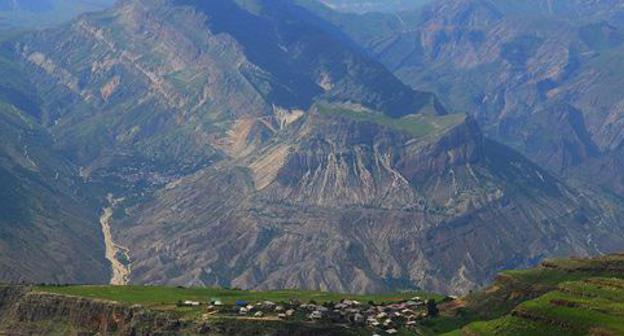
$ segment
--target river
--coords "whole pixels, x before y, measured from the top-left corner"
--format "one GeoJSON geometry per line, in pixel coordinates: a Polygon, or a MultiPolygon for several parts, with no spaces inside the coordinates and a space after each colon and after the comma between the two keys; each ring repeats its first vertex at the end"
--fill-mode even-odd
{"type": "Polygon", "coordinates": [[[123,199],[114,199],[112,194],[108,194],[108,207],[104,208],[100,217],[100,222],[105,244],[105,257],[111,264],[112,271],[111,275],[110,284],[115,285],[127,285],[128,283],[130,272],[130,265],[129,250],[126,248],[115,243],[113,239],[110,226],[114,208],[117,203],[123,201],[123,199]],[[123,257],[128,261],[125,263],[121,262],[118,258],[123,257]]]}

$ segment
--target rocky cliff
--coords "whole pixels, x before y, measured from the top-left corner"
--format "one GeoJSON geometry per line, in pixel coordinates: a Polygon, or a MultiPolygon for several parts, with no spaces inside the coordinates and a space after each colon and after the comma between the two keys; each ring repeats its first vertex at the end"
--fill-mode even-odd
{"type": "Polygon", "coordinates": [[[183,329],[182,323],[173,317],[166,314],[150,312],[138,306],[130,307],[112,302],[53,294],[36,292],[25,286],[1,286],[0,291],[0,331],[9,335],[93,335],[97,334],[112,335],[173,335],[183,329]]]}
{"type": "Polygon", "coordinates": [[[293,335],[297,336],[328,335],[354,335],[342,327],[336,326],[316,326],[303,323],[281,323],[277,321],[260,322],[249,319],[214,319],[203,321],[199,319],[177,317],[172,313],[153,311],[137,305],[130,306],[110,301],[42,292],[27,286],[12,286],[0,285],[0,334],[9,336],[38,335],[68,335],[85,336],[89,335],[142,336],[206,335],[221,336],[246,334],[280,336],[293,335]]]}
{"type": "Polygon", "coordinates": [[[398,288],[425,288],[448,292],[464,292],[491,277],[494,270],[531,264],[546,254],[596,253],[601,248],[616,248],[620,242],[611,235],[612,229],[619,231],[617,205],[606,200],[596,201],[576,192],[511,150],[483,138],[474,121],[462,115],[439,117],[409,116],[396,120],[370,111],[320,105],[269,141],[267,145],[247,156],[226,161],[175,182],[154,195],[153,200],[127,210],[127,216],[118,223],[118,235],[133,254],[131,281],[138,283],[216,285],[250,288],[310,288],[348,292],[380,292],[398,288]],[[591,224],[601,219],[603,228],[591,224]]]}

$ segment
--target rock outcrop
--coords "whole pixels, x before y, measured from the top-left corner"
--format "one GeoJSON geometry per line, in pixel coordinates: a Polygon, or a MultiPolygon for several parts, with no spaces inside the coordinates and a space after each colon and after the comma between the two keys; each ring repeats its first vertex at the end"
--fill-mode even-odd
{"type": "Polygon", "coordinates": [[[274,336],[310,336],[317,335],[324,336],[336,335],[344,328],[333,326],[310,326],[303,323],[280,323],[276,325],[269,323],[260,323],[249,320],[216,319],[205,321],[194,319],[182,319],[170,313],[149,310],[138,305],[130,306],[111,301],[40,292],[26,286],[12,286],[0,285],[0,334],[9,336],[38,335],[89,336],[93,335],[128,336],[145,336],[208,335],[219,336],[249,334],[258,334],[274,336]]]}
{"type": "Polygon", "coordinates": [[[164,313],[152,312],[138,306],[131,307],[117,303],[108,301],[66,296],[56,294],[37,292],[28,287],[22,286],[1,286],[0,291],[0,331],[9,335],[30,335],[53,334],[78,335],[93,335],[97,334],[110,335],[174,335],[184,328],[183,323],[172,316],[164,313]]]}

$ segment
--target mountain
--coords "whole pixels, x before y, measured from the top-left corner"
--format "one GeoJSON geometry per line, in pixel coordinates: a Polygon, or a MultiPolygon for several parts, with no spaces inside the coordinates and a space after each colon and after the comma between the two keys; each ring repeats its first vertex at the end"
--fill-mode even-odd
{"type": "Polygon", "coordinates": [[[2,78],[0,82],[0,154],[0,224],[0,267],[3,281],[53,282],[62,283],[71,282],[90,283],[106,281],[109,271],[109,266],[103,257],[104,250],[101,244],[100,231],[97,221],[96,207],[91,207],[80,179],[71,163],[59,157],[53,148],[54,138],[28,113],[33,111],[35,97],[27,94],[22,96],[15,91],[8,90],[7,85],[28,92],[28,84],[14,80],[21,77],[14,71],[14,65],[5,59],[0,59],[2,78]],[[4,100],[10,96],[12,104],[4,100]]]}
{"type": "MultiPolygon", "coordinates": [[[[314,25],[289,22],[280,18],[299,8],[282,7],[286,12],[270,11],[271,15],[257,16],[228,0],[197,5],[191,13],[184,4],[130,1],[113,10],[85,16],[62,28],[32,33],[4,43],[1,51],[7,60],[3,68],[6,72],[1,93],[9,111],[17,111],[31,122],[41,134],[51,160],[67,163],[67,175],[81,186],[77,187],[68,182],[67,188],[83,208],[71,225],[88,232],[99,227],[97,216],[103,211],[90,207],[105,203],[108,193],[125,196],[132,202],[141,202],[145,194],[163,187],[171,181],[230,156],[244,155],[301,116],[314,100],[346,103],[374,108],[395,116],[418,112],[436,114],[445,113],[432,94],[409,89],[377,63],[321,33],[314,25]],[[250,29],[238,30],[228,22],[233,17],[249,23],[250,29]],[[273,47],[256,43],[261,40],[274,42],[273,47]],[[76,190],[91,194],[96,201],[82,194],[78,195],[76,190]],[[223,29],[233,30],[232,35],[221,33],[223,29]]],[[[49,276],[54,272],[47,268],[40,268],[36,276],[18,272],[3,273],[3,280],[13,281],[96,282],[107,281],[94,262],[92,278],[83,278],[73,272],[63,277],[49,276]]],[[[92,243],[94,247],[88,254],[100,255],[97,263],[105,263],[101,233],[95,231],[96,238],[63,244],[65,248],[77,250],[92,243]]],[[[37,189],[23,183],[25,198],[36,200],[37,189]]],[[[32,269],[41,258],[27,258],[19,263],[32,269]]],[[[24,214],[15,221],[33,224],[33,220],[24,214]]],[[[28,247],[29,236],[38,232],[24,232],[24,247],[28,247]]],[[[7,144],[22,146],[16,134],[7,144]]],[[[61,226],[66,220],[59,216],[50,223],[61,226]]],[[[15,230],[13,222],[6,222],[5,231],[15,230]]],[[[58,234],[73,237],[77,234],[58,230],[58,234]]],[[[6,253],[7,261],[20,259],[6,253]]],[[[18,240],[5,235],[6,242],[18,240]]],[[[313,21],[301,11],[300,17],[313,21]]],[[[56,202],[74,204],[59,198],[56,202]]],[[[90,267],[79,266],[83,273],[90,267]]],[[[63,240],[47,237],[47,241],[63,240]]]]}
{"type": "MultiPolygon", "coordinates": [[[[70,223],[90,232],[102,225],[99,241],[88,255],[99,255],[92,272],[99,280],[100,264],[108,259],[115,271],[113,283],[196,285],[250,288],[305,288],[355,292],[377,292],[424,287],[445,292],[465,292],[489,280],[498,270],[533,265],[549,255],[590,255],[622,248],[622,206],[620,198],[588,190],[579,191],[507,147],[484,137],[474,117],[447,111],[437,95],[407,86],[327,20],[290,1],[248,0],[125,0],[109,10],[84,15],[61,27],[21,35],[2,43],[0,52],[12,66],[2,90],[8,108],[20,110],[49,141],[43,141],[51,158],[67,165],[67,176],[80,184],[63,183],[68,195],[86,215],[70,223]]],[[[63,243],[63,247],[79,252],[91,239],[63,243]]],[[[32,267],[41,259],[21,258],[20,264],[32,267]]],[[[84,281],[75,275],[67,273],[67,282],[84,281]]],[[[2,280],[16,280],[12,273],[2,280]]],[[[32,223],[27,216],[19,222],[32,223]]]]}
{"type": "Polygon", "coordinates": [[[154,199],[128,210],[118,229],[120,240],[133,254],[131,280],[138,283],[236,286],[243,288],[310,288],[346,292],[384,292],[397,288],[425,288],[448,292],[464,292],[491,277],[494,270],[531,264],[545,255],[598,253],[599,248],[616,249],[620,242],[611,233],[618,228],[619,213],[566,187],[551,176],[508,148],[482,138],[474,122],[462,116],[430,117],[408,116],[399,120],[341,107],[319,107],[312,110],[266,146],[247,156],[224,162],[174,182],[154,195],[154,199]],[[601,221],[607,225],[603,229],[595,224],[601,221]]]}
{"type": "Polygon", "coordinates": [[[97,283],[108,280],[109,266],[104,258],[96,212],[84,207],[83,199],[85,195],[79,193],[81,181],[75,178],[74,172],[69,164],[50,155],[50,137],[36,126],[36,123],[22,112],[4,103],[0,103],[0,129],[2,133],[2,145],[0,149],[0,180],[3,186],[0,192],[0,251],[2,255],[0,262],[3,280],[35,282],[78,283],[97,283]]]}
{"type": "Polygon", "coordinates": [[[407,83],[416,88],[428,87],[440,95],[449,109],[468,112],[479,122],[487,136],[511,146],[556,174],[576,180],[582,180],[596,187],[622,195],[622,181],[617,173],[622,167],[619,162],[622,143],[620,131],[622,95],[610,89],[619,85],[624,17],[622,1],[547,1],[543,0],[519,1],[454,0],[450,1],[435,1],[420,9],[393,14],[339,15],[316,7],[318,13],[333,22],[407,83]],[[600,175],[599,182],[594,177],[600,175]]]}
{"type": "Polygon", "coordinates": [[[113,10],[83,17],[62,29],[31,34],[8,48],[20,61],[37,90],[47,95],[40,110],[42,123],[53,130],[66,154],[83,167],[88,177],[99,170],[124,169],[116,165],[134,164],[133,169],[150,170],[153,179],[166,180],[168,175],[176,175],[220,159],[225,151],[238,149],[227,147],[228,133],[236,121],[245,120],[256,126],[259,141],[301,114],[317,99],[332,101],[352,101],[399,116],[420,111],[433,102],[430,113],[442,113],[432,94],[416,92],[401,83],[380,65],[325,35],[312,24],[289,22],[279,16],[288,15],[276,9],[266,9],[271,15],[257,16],[231,1],[215,1],[195,6],[190,14],[184,11],[191,6],[135,1],[113,10]],[[246,22],[244,27],[231,22],[246,22]]]}

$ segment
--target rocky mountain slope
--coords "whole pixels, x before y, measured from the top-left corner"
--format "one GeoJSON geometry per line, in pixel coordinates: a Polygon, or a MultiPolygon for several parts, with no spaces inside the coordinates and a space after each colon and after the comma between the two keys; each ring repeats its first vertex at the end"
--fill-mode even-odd
{"type": "Polygon", "coordinates": [[[2,143],[0,147],[0,179],[2,186],[0,193],[0,254],[0,265],[3,280],[37,282],[101,282],[107,280],[109,267],[102,257],[103,252],[95,207],[85,207],[87,196],[81,192],[81,181],[75,176],[70,164],[53,156],[53,151],[49,145],[50,137],[43,131],[26,115],[13,107],[0,103],[0,127],[2,143]]]}
{"type": "Polygon", "coordinates": [[[425,288],[448,292],[463,292],[490,278],[497,269],[529,265],[547,255],[596,253],[601,248],[614,249],[621,243],[610,233],[618,229],[619,213],[615,204],[595,201],[566,187],[551,176],[509,149],[483,138],[474,122],[461,116],[429,117],[415,115],[396,120],[367,111],[318,106],[263,147],[248,156],[227,160],[174,182],[155,194],[153,200],[127,210],[127,215],[118,226],[118,235],[133,255],[131,281],[141,283],[237,286],[243,288],[310,288],[346,292],[382,292],[397,288],[425,288]]]}
{"type": "MultiPolygon", "coordinates": [[[[611,251],[623,247],[621,200],[589,191],[579,192],[508,148],[484,137],[474,119],[463,114],[449,114],[436,95],[406,86],[328,22],[290,1],[255,1],[127,0],[106,11],[85,15],[62,27],[27,34],[3,43],[0,51],[14,73],[2,82],[8,109],[17,109],[51,140],[45,142],[52,159],[67,163],[67,175],[81,187],[66,183],[67,197],[79,203],[78,210],[90,213],[70,223],[94,235],[62,246],[79,252],[96,236],[98,206],[111,207],[112,217],[105,213],[113,235],[106,246],[123,246],[124,253],[109,253],[128,269],[130,283],[237,286],[247,288],[312,288],[354,292],[377,291],[419,287],[447,292],[463,292],[495,275],[497,270],[534,264],[548,255],[585,255],[611,251]]],[[[99,255],[92,268],[80,266],[82,272],[94,270],[88,280],[67,272],[64,281],[94,281],[100,279],[105,235],[87,256],[99,255]]],[[[49,269],[36,267],[37,260],[23,257],[20,263],[40,272],[24,280],[51,279],[49,269]]],[[[17,222],[33,223],[27,216],[17,222]]]]}
{"type": "MultiPolygon", "coordinates": [[[[431,94],[415,92],[401,83],[380,65],[335,40],[310,24],[286,21],[296,8],[267,9],[268,15],[258,16],[230,1],[219,0],[190,6],[129,0],[113,10],[83,17],[62,29],[32,34],[6,47],[18,61],[38,92],[46,92],[40,110],[42,123],[53,131],[67,155],[84,167],[86,178],[103,169],[131,169],[123,166],[130,164],[150,181],[167,181],[167,176],[186,172],[219,159],[225,151],[231,154],[241,149],[227,133],[238,124],[253,126],[259,141],[295,119],[316,99],[356,102],[397,115],[417,112],[436,102],[431,94]],[[232,25],[237,21],[246,22],[246,26],[232,25]]],[[[438,113],[436,104],[430,113],[438,113]]]]}
{"type": "MultiPolygon", "coordinates": [[[[301,116],[314,100],[357,102],[397,115],[420,112],[434,114],[445,113],[432,94],[414,91],[402,84],[380,65],[340,42],[322,34],[310,23],[298,24],[285,20],[283,16],[298,14],[309,22],[315,19],[296,12],[298,8],[286,6],[267,15],[257,16],[230,1],[216,1],[194,7],[151,2],[129,1],[110,11],[86,16],[62,28],[30,34],[2,45],[4,77],[0,94],[6,103],[7,118],[24,118],[38,134],[47,157],[35,159],[61,171],[64,162],[69,182],[58,184],[84,208],[70,221],[57,216],[48,225],[61,225],[66,221],[73,227],[96,236],[63,244],[66,238],[47,237],[46,241],[57,242],[70,251],[93,245],[99,247],[85,254],[98,256],[91,273],[84,277],[58,269],[59,276],[49,267],[39,267],[36,263],[47,258],[26,258],[17,262],[20,250],[5,254],[7,264],[22,266],[32,272],[14,271],[3,273],[3,280],[105,282],[106,265],[102,269],[103,243],[97,233],[98,204],[104,204],[108,193],[130,196],[132,202],[140,202],[143,194],[160,188],[172,180],[227,157],[243,155],[301,116]],[[249,29],[239,31],[227,21],[233,17],[249,23],[249,29]],[[273,46],[257,44],[261,40],[274,42],[273,46]],[[220,31],[232,29],[231,36],[220,31]],[[97,199],[94,203],[86,194],[97,199]]],[[[7,231],[15,230],[4,243],[17,240],[15,223],[34,224],[34,220],[23,213],[3,225],[7,231]]],[[[7,133],[7,145],[26,149],[21,134],[7,133]]],[[[36,188],[17,181],[28,201],[35,201],[36,188]]],[[[72,202],[44,193],[41,198],[70,206],[72,202]]],[[[26,231],[18,241],[27,241],[41,233],[26,231]]],[[[55,234],[76,237],[76,233],[54,230],[55,234]]],[[[6,161],[9,166],[19,161],[13,154],[6,161]]],[[[41,252],[57,253],[43,245],[41,252]]],[[[39,155],[32,146],[30,156],[39,155]]],[[[62,255],[82,255],[65,251],[62,255]]],[[[82,273],[90,267],[78,266],[82,273]]]]}
{"type": "Polygon", "coordinates": [[[450,109],[468,112],[475,117],[488,136],[515,148],[541,165],[562,176],[580,178],[595,184],[591,176],[602,175],[599,187],[621,193],[623,181],[617,173],[622,167],[619,162],[621,144],[622,94],[611,89],[620,85],[623,24],[623,1],[547,1],[543,0],[521,1],[454,0],[450,1],[435,1],[419,10],[390,15],[372,14],[361,16],[341,15],[319,10],[406,82],[416,88],[433,88],[445,101],[450,109]]]}
{"type": "Polygon", "coordinates": [[[22,96],[11,90],[7,90],[7,85],[15,88],[27,84],[14,81],[19,77],[14,71],[13,65],[8,60],[0,58],[2,77],[0,81],[0,134],[0,190],[0,265],[2,280],[38,282],[106,282],[109,267],[102,257],[103,250],[98,227],[95,222],[97,215],[88,194],[71,163],[58,155],[53,147],[54,138],[27,112],[32,112],[33,104],[31,95],[22,96]],[[4,99],[11,98],[11,104],[4,99]]]}

